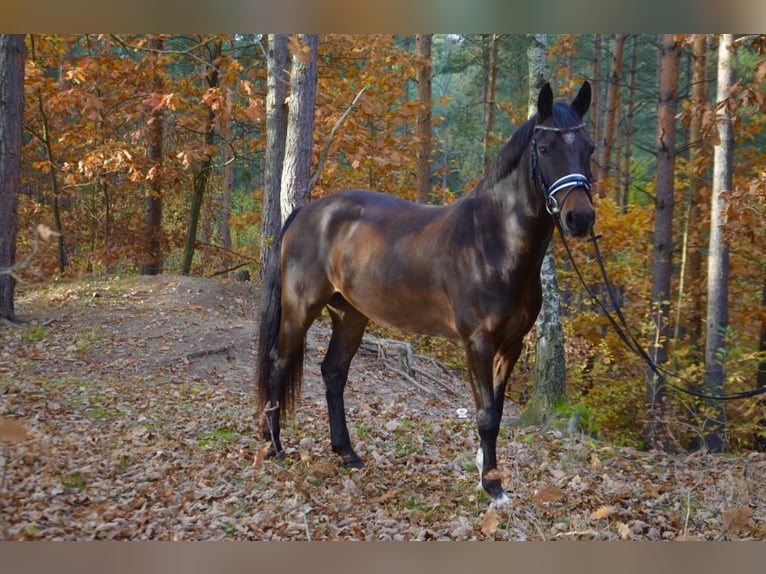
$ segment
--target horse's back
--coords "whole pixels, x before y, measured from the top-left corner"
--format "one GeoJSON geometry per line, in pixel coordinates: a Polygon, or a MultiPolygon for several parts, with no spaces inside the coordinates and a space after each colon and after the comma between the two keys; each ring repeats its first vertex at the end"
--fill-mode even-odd
{"type": "Polygon", "coordinates": [[[324,197],[303,207],[286,233],[283,243],[282,260],[287,269],[288,280],[300,286],[300,291],[308,300],[325,298],[337,292],[361,312],[374,320],[407,330],[455,336],[455,328],[451,318],[444,313],[448,303],[444,286],[446,279],[442,273],[447,266],[438,262],[448,256],[444,244],[446,208],[422,205],[372,191],[351,190],[324,197]]]}

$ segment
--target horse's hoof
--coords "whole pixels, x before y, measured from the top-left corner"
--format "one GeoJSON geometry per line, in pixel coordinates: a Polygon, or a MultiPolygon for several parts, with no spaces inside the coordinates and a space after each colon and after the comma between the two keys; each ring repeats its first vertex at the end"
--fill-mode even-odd
{"type": "Polygon", "coordinates": [[[278,460],[282,460],[285,458],[285,454],[283,450],[278,450],[272,445],[268,450],[266,454],[267,459],[275,458],[278,460]]]}
{"type": "Polygon", "coordinates": [[[362,460],[357,454],[352,452],[353,453],[342,455],[343,464],[345,468],[363,469],[365,465],[362,460]]]}
{"type": "Polygon", "coordinates": [[[502,494],[496,497],[492,497],[491,505],[497,508],[507,506],[510,502],[509,498],[505,492],[502,492],[502,494]]]}

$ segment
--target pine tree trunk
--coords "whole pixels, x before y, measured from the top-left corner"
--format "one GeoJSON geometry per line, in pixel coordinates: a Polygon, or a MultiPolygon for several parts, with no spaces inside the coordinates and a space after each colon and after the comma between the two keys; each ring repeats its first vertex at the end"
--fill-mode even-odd
{"type": "Polygon", "coordinates": [[[606,108],[600,153],[598,180],[605,183],[611,175],[612,152],[616,139],[616,120],[619,104],[620,87],[622,79],[622,63],[626,34],[616,34],[614,54],[610,71],[606,102],[606,108]]]}
{"type": "MultiPolygon", "coordinates": [[[[164,112],[159,104],[154,109],[150,110],[146,129],[147,133],[147,157],[151,167],[152,176],[149,180],[145,200],[145,221],[144,238],[145,246],[141,268],[141,274],[148,275],[155,275],[163,273],[163,256],[161,243],[162,233],[162,177],[163,155],[163,132],[164,112]]],[[[164,41],[162,36],[152,36],[149,41],[149,47],[153,50],[152,59],[152,89],[155,94],[163,93],[163,80],[157,62],[160,53],[164,47],[164,41]]]]}
{"type": "Polygon", "coordinates": [[[290,92],[284,161],[281,179],[281,214],[283,223],[294,209],[308,203],[310,194],[309,184],[313,142],[313,133],[316,93],[318,38],[317,34],[299,34],[298,39],[301,49],[308,48],[306,54],[292,54],[290,92]]]}
{"type": "MultiPolygon", "coordinates": [[[[725,380],[726,334],[728,327],[728,271],[729,249],[723,230],[725,224],[726,198],[732,189],[733,151],[733,125],[728,106],[729,95],[734,83],[734,64],[733,60],[734,34],[721,34],[718,53],[717,88],[716,102],[719,107],[717,117],[718,142],[714,147],[713,188],[711,198],[711,220],[708,262],[708,294],[705,355],[705,385],[709,394],[723,393],[725,380]]],[[[723,401],[709,401],[704,434],[707,449],[713,452],[723,452],[726,417],[723,401]]]]}
{"type": "Polygon", "coordinates": [[[631,40],[631,62],[629,71],[628,88],[628,93],[626,105],[625,132],[625,138],[623,158],[624,159],[623,174],[622,191],[619,202],[620,214],[626,214],[629,201],[631,178],[632,139],[635,102],[635,89],[637,58],[637,35],[632,35],[631,40]]]}
{"type": "Polygon", "coordinates": [[[260,238],[260,276],[262,280],[277,261],[277,255],[273,246],[280,232],[282,220],[280,198],[282,172],[284,160],[288,111],[286,101],[289,82],[288,69],[289,57],[287,36],[283,34],[270,34],[268,38],[267,57],[266,135],[265,168],[265,177],[263,197],[263,215],[260,238]]]}
{"type": "MultiPolygon", "coordinates": [[[[560,296],[552,247],[548,246],[541,269],[541,277],[543,298],[541,310],[537,318],[535,328],[536,340],[535,376],[532,392],[525,409],[524,420],[532,424],[540,424],[553,415],[557,407],[566,401],[565,362],[563,330],[560,317],[560,296]]],[[[529,93],[528,107],[530,116],[536,112],[536,102],[539,91],[547,79],[548,74],[547,61],[547,40],[545,35],[528,35],[529,93]]]]}
{"type": "Polygon", "coordinates": [[[492,165],[493,158],[490,152],[491,135],[493,130],[494,120],[496,89],[497,66],[498,38],[497,34],[485,35],[487,44],[486,49],[485,82],[483,93],[484,97],[483,104],[483,135],[482,148],[484,172],[486,174],[492,165]]]}
{"type": "MultiPolygon", "coordinates": [[[[180,274],[185,275],[190,274],[196,245],[196,238],[205,192],[208,186],[212,167],[212,155],[208,152],[204,159],[200,162],[193,181],[193,194],[190,212],[189,223],[184,249],[180,274]]],[[[220,57],[222,50],[222,42],[218,42],[214,45],[210,58],[211,68],[206,77],[207,83],[210,88],[218,87],[218,69],[215,63],[220,57]]],[[[207,149],[211,149],[214,143],[215,129],[215,112],[209,107],[204,136],[204,142],[207,149]]]]}
{"type": "Polygon", "coordinates": [[[15,321],[14,294],[16,281],[8,271],[15,264],[16,241],[18,226],[18,198],[21,168],[23,106],[24,98],[25,38],[23,34],[0,34],[0,271],[7,271],[0,274],[0,318],[15,321]]]}
{"type": "MultiPolygon", "coordinates": [[[[672,335],[669,323],[669,307],[672,272],[675,147],[675,123],[680,55],[680,44],[672,34],[662,34],[659,39],[660,57],[658,70],[659,98],[657,117],[657,154],[654,246],[652,276],[652,315],[655,325],[655,339],[650,348],[650,355],[655,363],[660,364],[667,362],[668,352],[668,341],[672,335]]],[[[650,369],[647,379],[647,414],[646,435],[648,447],[663,449],[667,440],[663,430],[665,385],[650,369]]]]}
{"type": "Polygon", "coordinates": [[[708,82],[707,61],[708,35],[700,34],[693,39],[693,55],[694,59],[692,79],[691,105],[699,109],[698,113],[692,113],[689,131],[690,146],[690,197],[688,211],[687,277],[688,289],[693,299],[686,326],[688,340],[699,349],[703,347],[704,285],[702,267],[702,215],[700,206],[707,202],[708,184],[709,145],[701,134],[702,112],[708,101],[708,82]]]}
{"type": "Polygon", "coordinates": [[[432,110],[432,79],[431,50],[432,36],[428,34],[416,34],[417,63],[417,87],[418,107],[416,132],[418,143],[416,150],[416,195],[418,203],[429,203],[431,196],[431,167],[432,145],[432,128],[431,124],[432,110]]]}
{"type": "Polygon", "coordinates": [[[594,60],[593,58],[593,78],[591,112],[592,138],[596,145],[597,150],[592,156],[592,173],[599,174],[601,169],[599,163],[600,154],[599,149],[601,142],[601,118],[602,114],[601,103],[602,61],[602,36],[596,33],[593,37],[594,60]]]}

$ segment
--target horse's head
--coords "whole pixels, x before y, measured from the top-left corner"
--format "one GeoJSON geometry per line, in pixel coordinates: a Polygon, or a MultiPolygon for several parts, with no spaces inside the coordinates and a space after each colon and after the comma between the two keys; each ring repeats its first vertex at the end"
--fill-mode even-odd
{"type": "Polygon", "coordinates": [[[559,101],[554,104],[552,91],[549,84],[545,84],[539,94],[537,106],[538,110],[532,143],[532,168],[535,184],[545,196],[546,208],[554,217],[558,217],[565,231],[574,237],[585,236],[591,229],[595,220],[595,212],[591,196],[592,178],[590,163],[594,145],[585,128],[582,120],[590,105],[591,97],[590,85],[586,80],[571,105],[559,101]]]}

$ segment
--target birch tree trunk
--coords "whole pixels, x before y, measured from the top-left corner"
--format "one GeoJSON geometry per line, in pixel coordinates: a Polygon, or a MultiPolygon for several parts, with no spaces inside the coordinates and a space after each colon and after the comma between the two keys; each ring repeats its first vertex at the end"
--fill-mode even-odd
{"type": "Polygon", "coordinates": [[[288,67],[289,57],[287,36],[283,34],[269,34],[267,41],[267,77],[265,175],[263,198],[263,216],[260,237],[260,276],[262,280],[278,259],[274,248],[275,240],[280,232],[282,219],[280,197],[282,172],[284,160],[288,110],[286,100],[289,84],[288,67]]]}
{"type": "MultiPolygon", "coordinates": [[[[543,293],[542,306],[536,322],[536,349],[534,386],[526,408],[525,419],[530,422],[538,424],[550,417],[558,406],[566,400],[565,360],[563,331],[560,316],[560,296],[553,252],[550,245],[546,251],[541,270],[541,278],[543,293]]],[[[528,109],[530,118],[536,111],[536,103],[539,90],[548,79],[547,54],[547,42],[546,35],[528,35],[529,89],[528,109]]]]}
{"type": "MultiPolygon", "coordinates": [[[[734,85],[734,67],[733,62],[734,34],[722,34],[719,41],[716,97],[718,142],[714,147],[713,186],[711,200],[711,222],[709,244],[707,289],[708,293],[705,356],[705,382],[708,393],[713,394],[723,393],[725,377],[726,337],[728,326],[728,270],[729,254],[728,243],[723,233],[725,218],[727,195],[732,189],[733,139],[733,124],[728,105],[731,90],[734,85]]],[[[704,436],[706,447],[713,452],[723,452],[726,417],[723,401],[708,401],[704,436]]]]}
{"type": "Polygon", "coordinates": [[[309,187],[313,140],[313,133],[316,93],[317,71],[318,34],[298,34],[297,44],[292,55],[290,78],[290,92],[284,161],[281,179],[281,215],[283,223],[294,209],[309,202],[310,191],[309,187]]]}
{"type": "Polygon", "coordinates": [[[416,34],[417,62],[417,86],[418,108],[416,133],[418,140],[416,156],[416,195],[418,203],[429,203],[431,195],[431,168],[432,146],[432,75],[431,54],[432,34],[416,34]]]}
{"type": "MultiPolygon", "coordinates": [[[[651,301],[653,318],[655,325],[655,339],[650,348],[650,356],[656,364],[666,363],[668,356],[668,342],[672,334],[669,323],[669,307],[672,272],[675,147],[675,123],[681,44],[672,34],[662,34],[659,39],[660,55],[658,70],[659,98],[657,117],[657,154],[654,247],[652,272],[653,280],[651,301]]],[[[647,376],[647,412],[646,435],[648,447],[663,449],[666,441],[664,430],[664,406],[665,384],[650,370],[647,376]]]]}
{"type": "MultiPolygon", "coordinates": [[[[0,270],[9,270],[15,262],[16,240],[18,224],[18,195],[21,167],[23,106],[24,98],[25,38],[23,34],[0,34],[0,270]]],[[[10,273],[0,273],[0,318],[15,321],[14,299],[15,280],[10,273]]]]}

